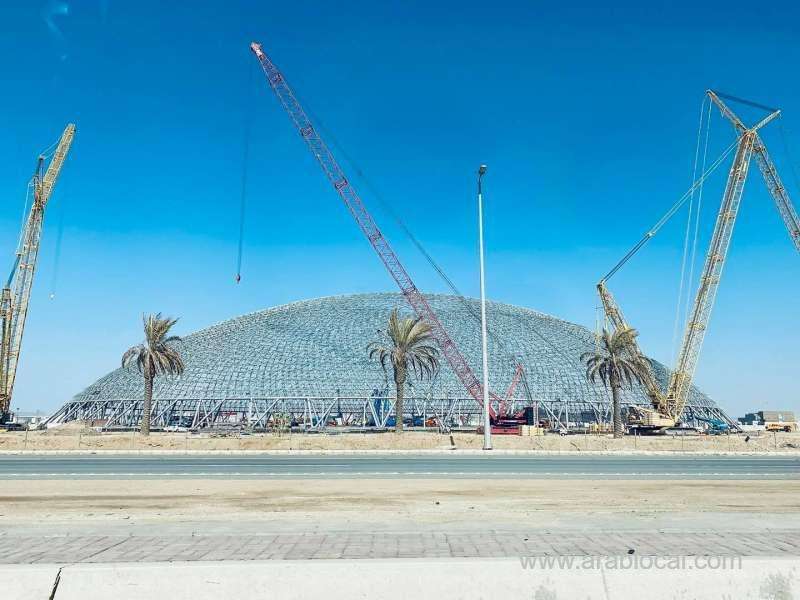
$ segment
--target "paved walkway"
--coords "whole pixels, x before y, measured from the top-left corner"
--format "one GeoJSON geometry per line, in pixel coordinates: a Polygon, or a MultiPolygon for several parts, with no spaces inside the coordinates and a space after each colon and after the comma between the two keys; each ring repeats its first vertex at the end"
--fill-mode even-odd
{"type": "Polygon", "coordinates": [[[105,536],[96,535],[30,536],[11,534],[0,535],[0,564],[52,564],[140,562],[338,559],[507,557],[568,555],[579,556],[614,556],[628,554],[630,550],[644,556],[674,556],[683,555],[800,557],[800,529],[780,532],[709,532],[677,533],[656,531],[576,533],[538,531],[534,533],[507,532],[465,533],[322,533],[237,535],[105,536]]]}

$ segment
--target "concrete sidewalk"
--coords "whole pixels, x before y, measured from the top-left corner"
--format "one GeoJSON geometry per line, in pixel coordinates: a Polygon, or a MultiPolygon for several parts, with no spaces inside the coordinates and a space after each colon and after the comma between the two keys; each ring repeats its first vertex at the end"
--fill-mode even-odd
{"type": "Polygon", "coordinates": [[[0,578],[4,583],[3,596],[17,600],[107,600],[139,600],[143,598],[181,600],[232,598],[239,600],[274,598],[285,600],[316,598],[328,600],[381,599],[392,600],[522,598],[529,600],[554,600],[579,598],[583,600],[687,600],[758,598],[773,600],[790,600],[800,594],[800,558],[744,558],[740,564],[710,567],[688,560],[672,568],[669,563],[631,565],[604,563],[525,567],[519,559],[410,559],[355,561],[350,560],[241,562],[154,563],[53,566],[0,566],[0,578]]]}
{"type": "Polygon", "coordinates": [[[673,556],[800,557],[800,530],[760,531],[695,531],[674,532],[637,530],[629,531],[482,531],[475,530],[458,532],[427,532],[379,533],[338,531],[294,533],[262,533],[173,535],[26,535],[23,531],[0,535],[0,564],[58,564],[219,561],[357,560],[411,558],[505,558],[527,556],[673,556]]]}

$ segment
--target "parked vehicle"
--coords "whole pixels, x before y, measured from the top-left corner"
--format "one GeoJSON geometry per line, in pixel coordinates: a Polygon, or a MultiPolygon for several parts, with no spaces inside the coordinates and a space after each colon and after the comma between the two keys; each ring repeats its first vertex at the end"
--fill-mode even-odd
{"type": "Polygon", "coordinates": [[[169,432],[186,432],[190,430],[192,426],[193,418],[186,416],[177,416],[172,418],[170,422],[164,429],[164,431],[169,432]]]}

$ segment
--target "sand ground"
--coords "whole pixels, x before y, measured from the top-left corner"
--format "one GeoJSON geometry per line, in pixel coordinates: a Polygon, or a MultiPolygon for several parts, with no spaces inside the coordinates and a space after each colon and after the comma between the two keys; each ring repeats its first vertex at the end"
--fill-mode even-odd
{"type": "Polygon", "coordinates": [[[152,525],[160,531],[170,527],[234,527],[238,523],[257,523],[260,528],[287,531],[352,530],[443,530],[502,528],[524,525],[569,528],[652,528],[669,527],[702,528],[775,527],[800,528],[800,481],[658,481],[475,480],[338,480],[111,480],[5,481],[0,491],[0,529],[46,526],[54,531],[72,526],[109,531],[116,526],[152,525]]]}
{"type": "MultiPolygon", "coordinates": [[[[226,435],[154,432],[146,438],[135,432],[100,432],[77,422],[45,431],[0,433],[0,451],[66,451],[73,450],[94,451],[113,450],[117,451],[164,450],[171,451],[240,450],[429,450],[450,448],[467,449],[481,449],[482,436],[472,433],[456,433],[451,436],[436,433],[408,431],[400,437],[391,433],[369,434],[354,433],[340,434],[282,434],[226,435]]],[[[608,434],[550,435],[527,437],[512,435],[494,435],[493,442],[496,449],[573,452],[598,451],[631,451],[800,453],[800,433],[784,433],[754,435],[690,436],[669,437],[665,436],[635,437],[630,435],[616,441],[608,434]]]]}

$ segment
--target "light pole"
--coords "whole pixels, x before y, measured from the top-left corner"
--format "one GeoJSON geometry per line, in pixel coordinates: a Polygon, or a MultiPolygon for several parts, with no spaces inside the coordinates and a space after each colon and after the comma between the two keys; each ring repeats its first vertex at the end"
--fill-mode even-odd
{"type": "Polygon", "coordinates": [[[481,318],[482,340],[483,397],[483,404],[484,408],[483,415],[484,439],[483,450],[492,450],[491,434],[488,362],[488,349],[486,315],[485,285],[484,262],[483,217],[482,178],[487,170],[486,165],[480,165],[478,172],[477,187],[479,226],[479,248],[480,282],[481,318]]]}

